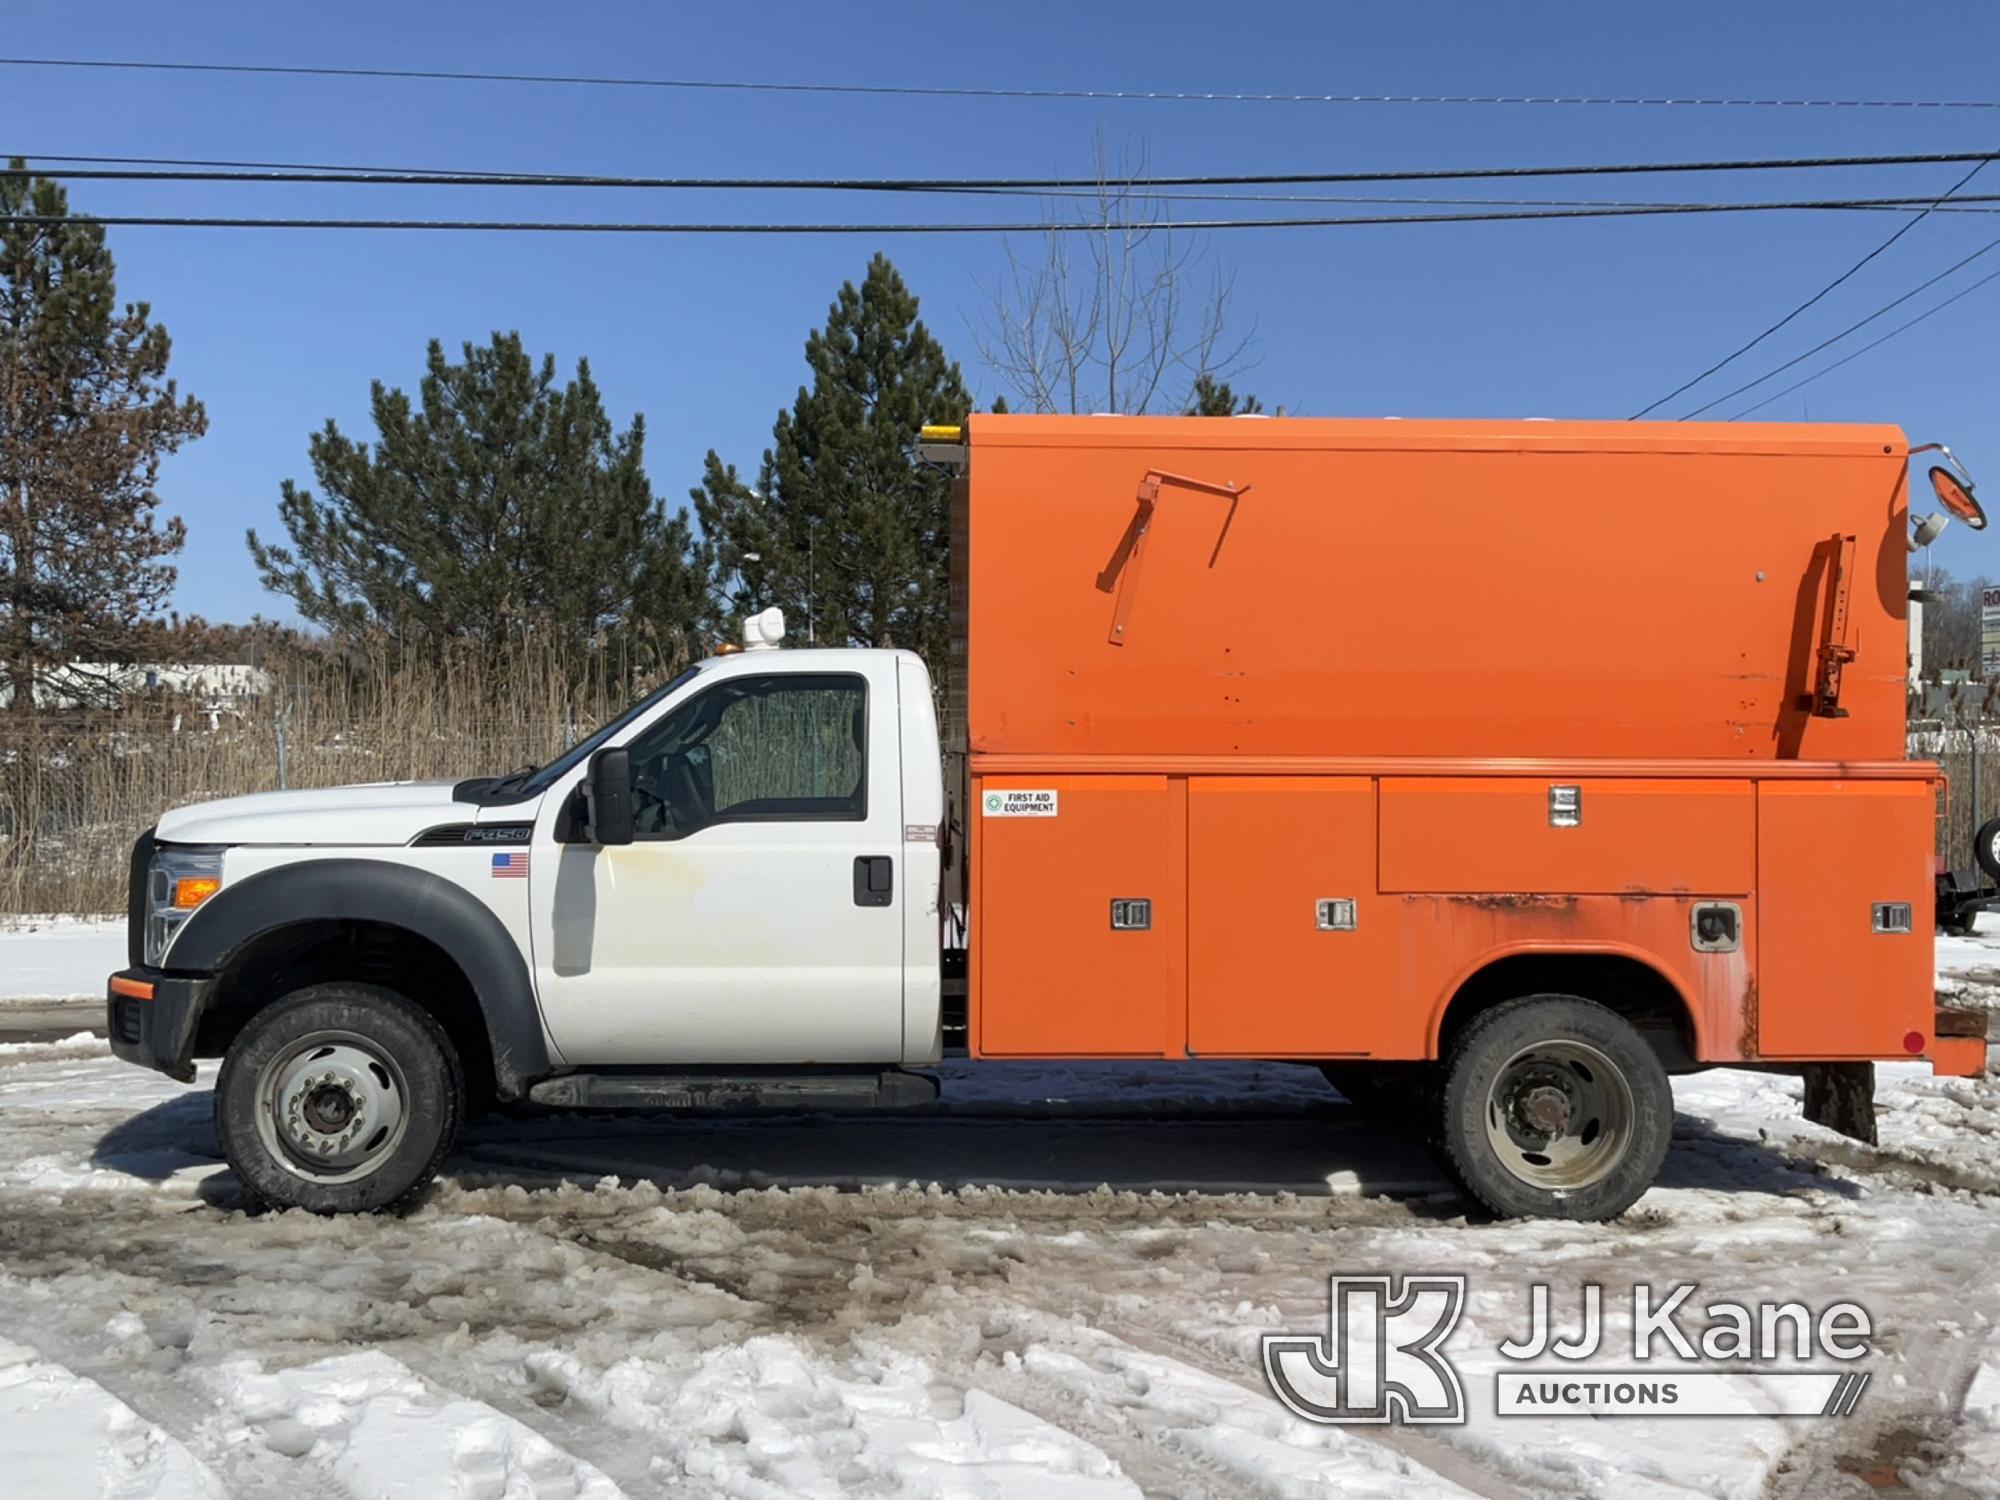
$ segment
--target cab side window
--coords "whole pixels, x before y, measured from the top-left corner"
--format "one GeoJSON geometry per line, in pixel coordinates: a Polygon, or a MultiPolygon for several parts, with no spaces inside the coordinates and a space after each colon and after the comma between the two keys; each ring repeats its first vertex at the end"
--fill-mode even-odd
{"type": "Polygon", "coordinates": [[[717,823],[736,821],[862,821],[866,815],[866,686],[862,677],[843,674],[777,674],[726,679],[681,705],[632,743],[631,755],[637,838],[676,839],[717,823]]]}

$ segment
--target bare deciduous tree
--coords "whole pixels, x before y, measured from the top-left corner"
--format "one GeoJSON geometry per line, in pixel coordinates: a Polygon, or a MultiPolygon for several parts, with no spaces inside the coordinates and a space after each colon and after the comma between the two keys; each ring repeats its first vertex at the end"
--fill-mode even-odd
{"type": "Polygon", "coordinates": [[[1922,622],[1923,665],[1927,675],[1933,676],[1944,670],[1976,670],[1980,667],[1981,645],[1982,593],[1992,582],[1982,575],[1960,580],[1941,567],[1932,571],[1926,588],[1931,596],[1924,606],[1922,622]]]}
{"type": "Polygon", "coordinates": [[[1232,327],[1233,274],[1213,262],[1203,238],[1175,226],[1169,200],[1149,186],[1146,156],[1113,164],[1099,138],[1095,189],[1045,199],[1045,218],[1071,227],[1049,230],[1032,253],[1007,243],[1007,272],[998,285],[983,288],[988,304],[978,345],[982,358],[1011,388],[1022,407],[1042,413],[1182,411],[1198,404],[1198,382],[1212,390],[1249,367],[1253,332],[1232,327]]]}

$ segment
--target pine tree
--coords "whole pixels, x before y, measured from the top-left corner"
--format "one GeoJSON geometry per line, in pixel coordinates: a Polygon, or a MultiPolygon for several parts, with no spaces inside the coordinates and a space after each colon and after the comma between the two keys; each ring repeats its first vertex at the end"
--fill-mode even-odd
{"type": "Polygon", "coordinates": [[[1262,413],[1263,408],[1257,397],[1247,394],[1239,399],[1226,381],[1204,371],[1196,376],[1190,391],[1185,415],[1214,417],[1262,413]]]}
{"type": "Polygon", "coordinates": [[[171,343],[144,303],[116,304],[115,269],[101,226],[69,220],[67,196],[58,183],[30,176],[19,158],[0,177],[0,667],[14,712],[32,713],[36,685],[60,670],[65,694],[89,693],[93,675],[85,665],[134,661],[150,640],[177,577],[170,559],[184,543],[180,520],[158,521],[155,485],[161,460],[206,430],[203,408],[166,377],[171,343]]]}
{"type": "Polygon", "coordinates": [[[584,651],[616,640],[621,659],[640,665],[684,657],[703,592],[686,512],[667,515],[643,471],[644,418],[616,434],[584,360],[571,383],[558,387],[553,356],[534,362],[517,334],[495,334],[489,346],[464,345],[462,363],[448,363],[440,342],[431,341],[417,400],[378,381],[372,387],[373,446],[349,438],[330,420],[308,443],[319,495],[288,480],[281,487],[280,515],[292,545],[265,545],[252,530],[248,544],[267,588],[289,597],[304,617],[341,637],[381,629],[420,649],[452,638],[491,644],[510,631],[543,631],[579,663],[584,651]]]}
{"type": "Polygon", "coordinates": [[[971,404],[958,369],[918,317],[918,300],[885,256],[875,255],[860,286],[845,282],[831,307],[826,325],[808,336],[805,355],[813,380],[779,416],[753,488],[711,450],[701,484],[691,491],[705,534],[713,547],[721,606],[732,612],[784,606],[795,635],[820,644],[912,648],[940,670],[948,647],[948,475],[918,463],[914,447],[923,424],[961,422],[971,404]]]}

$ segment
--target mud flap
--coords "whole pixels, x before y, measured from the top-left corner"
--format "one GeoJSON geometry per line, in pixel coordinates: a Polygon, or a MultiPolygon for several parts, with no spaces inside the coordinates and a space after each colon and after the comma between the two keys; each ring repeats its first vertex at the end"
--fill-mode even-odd
{"type": "Polygon", "coordinates": [[[1812,1063],[1801,1066],[1804,1089],[1803,1115],[1810,1121],[1872,1146],[1878,1144],[1874,1107],[1875,1069],[1872,1062],[1812,1063]]]}

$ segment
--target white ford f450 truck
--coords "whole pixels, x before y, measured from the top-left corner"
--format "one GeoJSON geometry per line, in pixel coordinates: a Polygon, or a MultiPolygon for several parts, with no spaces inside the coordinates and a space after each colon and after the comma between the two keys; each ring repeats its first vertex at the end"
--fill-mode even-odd
{"type": "MultiPolygon", "coordinates": [[[[1500,1214],[1609,1219],[1638,1201],[1670,1148],[1674,1073],[1733,1066],[1798,1070],[1809,1118],[1871,1139],[1873,1062],[1925,1058],[1938,1075],[1975,1076],[1988,1065],[1985,1016],[1937,1001],[1932,928],[1968,888],[1939,865],[1940,769],[1907,753],[1908,557],[1951,518],[1984,526],[1970,477],[1948,452],[1883,425],[1099,419],[983,413],[920,434],[915,456],[951,469],[947,746],[924,665],[897,650],[746,650],[703,662],[551,764],[508,777],[245,797],[169,813],[133,852],[130,968],[110,979],[110,1031],[119,1054],[188,1080],[197,1057],[222,1057],[215,1102],[224,1150],[251,1191],[326,1212],[402,1202],[437,1168],[464,1110],[520,1101],[567,1107],[906,1105],[934,1099],[939,1059],[1255,1059],[1317,1064],[1354,1105],[1420,1125],[1466,1194],[1500,1214]],[[1934,515],[1912,514],[1909,461],[1926,452],[1934,515]],[[1382,494],[1422,523],[1382,527],[1382,494]]],[[[749,648],[775,646],[783,620],[769,611],[746,627],[749,648]]]]}
{"type": "Polygon", "coordinates": [[[783,618],[771,610],[746,626],[747,650],[702,661],[546,766],[507,777],[260,794],[186,807],[165,815],[133,850],[130,968],[110,979],[109,1028],[116,1055],[190,1081],[196,1057],[220,1056],[216,1120],[228,1161],[255,1195],[277,1204],[340,1212],[391,1206],[418,1191],[438,1167],[467,1108],[524,1100],[557,1106],[650,1108],[709,1104],[902,1105],[935,1097],[935,1080],[901,1069],[941,1058],[939,880],[944,797],[931,683],[918,657],[899,650],[772,650],[783,618]]]}

